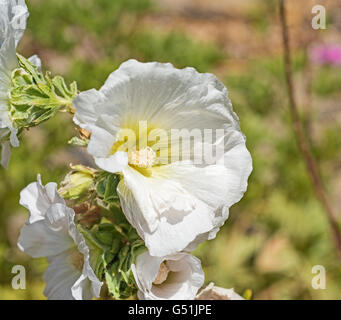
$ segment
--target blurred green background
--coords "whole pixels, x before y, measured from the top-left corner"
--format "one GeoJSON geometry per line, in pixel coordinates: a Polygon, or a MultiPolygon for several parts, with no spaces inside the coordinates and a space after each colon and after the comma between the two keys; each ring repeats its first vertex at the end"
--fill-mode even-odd
{"type": "MultiPolygon", "coordinates": [[[[241,126],[247,138],[247,145],[253,157],[254,168],[245,197],[231,209],[230,217],[215,240],[202,244],[195,253],[201,258],[206,274],[206,282],[214,281],[217,285],[228,288],[234,287],[241,294],[247,289],[252,289],[254,299],[341,299],[341,265],[336,256],[324,212],[315,198],[310,181],[296,146],[290,123],[281,58],[281,43],[276,0],[153,0],[30,0],[28,4],[30,12],[27,30],[18,51],[28,57],[36,52],[42,59],[45,69],[64,76],[68,81],[77,80],[80,90],[100,87],[109,74],[124,61],[130,58],[146,61],[170,62],[179,67],[192,66],[203,72],[214,72],[227,86],[235,109],[241,120],[241,126]],[[314,290],[311,286],[313,265],[324,265],[327,277],[325,290],[314,290]]],[[[68,169],[68,163],[89,163],[84,150],[67,147],[66,143],[75,133],[70,116],[62,115],[24,134],[20,148],[14,150],[9,170],[0,170],[0,299],[44,299],[42,293],[44,286],[41,276],[46,267],[45,259],[31,259],[15,248],[19,230],[28,214],[18,203],[20,190],[36,179],[36,173],[42,173],[43,182],[60,181],[68,169]],[[11,286],[11,268],[17,264],[25,265],[27,274],[26,290],[13,290],[11,286]]],[[[327,41],[341,43],[340,7],[336,1],[323,1],[328,13],[328,30],[316,31],[311,28],[311,8],[317,1],[289,1],[289,21],[293,48],[296,88],[300,109],[333,206],[341,215],[341,134],[341,68],[316,65],[308,60],[308,51],[313,45],[327,41]]]]}

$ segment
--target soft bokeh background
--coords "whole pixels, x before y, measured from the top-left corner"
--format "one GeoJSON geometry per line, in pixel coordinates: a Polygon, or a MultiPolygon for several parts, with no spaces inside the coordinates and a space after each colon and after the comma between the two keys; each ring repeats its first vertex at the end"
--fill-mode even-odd
{"type": "MultiPolygon", "coordinates": [[[[341,299],[341,264],[335,255],[327,222],[322,209],[316,200],[291,130],[281,58],[281,40],[278,19],[277,0],[109,0],[28,0],[30,16],[26,33],[19,46],[19,52],[27,56],[38,52],[46,69],[66,77],[68,81],[77,80],[80,89],[99,88],[110,73],[129,57],[145,61],[171,62],[178,67],[192,66],[203,72],[213,72],[227,85],[235,110],[240,117],[242,128],[247,137],[247,145],[253,156],[254,170],[249,182],[249,189],[243,200],[232,208],[230,218],[215,240],[203,244],[197,251],[205,270],[207,283],[211,281],[222,287],[233,287],[241,294],[247,289],[252,289],[254,299],[341,299]],[[314,290],[311,285],[313,265],[324,265],[327,273],[327,290],[314,290]]],[[[289,4],[289,20],[294,56],[296,88],[300,107],[311,142],[333,206],[341,219],[341,105],[341,67],[324,65],[310,62],[307,53],[314,45],[326,43],[341,43],[341,8],[338,0],[298,1],[293,0],[289,4]],[[314,31],[311,26],[312,6],[322,1],[328,11],[328,30],[314,31]]],[[[60,181],[67,170],[68,163],[87,162],[86,154],[81,150],[68,147],[66,143],[75,133],[70,116],[60,116],[26,133],[19,148],[14,151],[9,171],[0,170],[0,299],[41,299],[44,284],[40,278],[46,267],[45,259],[31,259],[15,248],[19,230],[28,214],[18,203],[20,190],[35,179],[38,172],[42,173],[43,181],[60,181]],[[13,290],[11,286],[11,267],[16,264],[25,265],[27,273],[27,290],[13,290]]]]}

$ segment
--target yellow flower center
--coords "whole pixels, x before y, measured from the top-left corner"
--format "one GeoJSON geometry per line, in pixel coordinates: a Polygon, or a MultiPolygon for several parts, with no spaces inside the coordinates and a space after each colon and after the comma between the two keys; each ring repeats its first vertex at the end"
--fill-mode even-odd
{"type": "Polygon", "coordinates": [[[156,159],[156,154],[151,147],[148,146],[140,150],[130,152],[128,156],[128,161],[130,165],[136,166],[140,168],[144,168],[148,169],[152,167],[156,159]]]}

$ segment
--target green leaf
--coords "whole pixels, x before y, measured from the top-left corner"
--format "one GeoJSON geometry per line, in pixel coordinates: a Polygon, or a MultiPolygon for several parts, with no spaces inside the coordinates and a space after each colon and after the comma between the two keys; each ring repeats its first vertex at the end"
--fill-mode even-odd
{"type": "Polygon", "coordinates": [[[108,202],[118,199],[117,191],[117,187],[119,182],[119,178],[118,175],[110,174],[107,178],[106,188],[104,196],[104,201],[108,202]]]}
{"type": "Polygon", "coordinates": [[[96,187],[96,191],[98,195],[104,202],[109,204],[112,203],[116,204],[117,203],[119,199],[117,193],[117,187],[120,180],[120,179],[119,175],[107,173],[102,173],[102,174],[99,178],[96,187]]]}

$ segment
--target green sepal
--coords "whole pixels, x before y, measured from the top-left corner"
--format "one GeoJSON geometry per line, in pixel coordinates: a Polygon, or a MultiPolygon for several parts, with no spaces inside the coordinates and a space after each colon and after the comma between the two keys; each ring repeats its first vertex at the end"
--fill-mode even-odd
{"type": "Polygon", "coordinates": [[[118,195],[117,194],[117,187],[120,180],[120,175],[108,173],[103,171],[99,178],[96,185],[96,190],[98,197],[104,201],[104,202],[108,204],[113,203],[117,203],[119,199],[118,195]]]}
{"type": "Polygon", "coordinates": [[[137,289],[131,267],[133,263],[135,263],[137,256],[146,250],[144,243],[139,237],[134,229],[130,225],[128,230],[123,231],[119,226],[109,223],[103,223],[87,231],[86,232],[86,237],[90,243],[90,247],[94,246],[101,249],[101,254],[96,256],[97,260],[93,263],[95,272],[99,279],[106,282],[109,291],[113,298],[118,299],[125,299],[136,293],[137,289]]]}
{"type": "Polygon", "coordinates": [[[106,283],[109,291],[115,299],[125,299],[130,297],[137,292],[137,287],[132,271],[131,267],[133,263],[135,263],[137,256],[146,250],[143,241],[139,239],[131,243],[126,243],[124,247],[120,250],[115,260],[108,264],[104,271],[106,283]]]}

